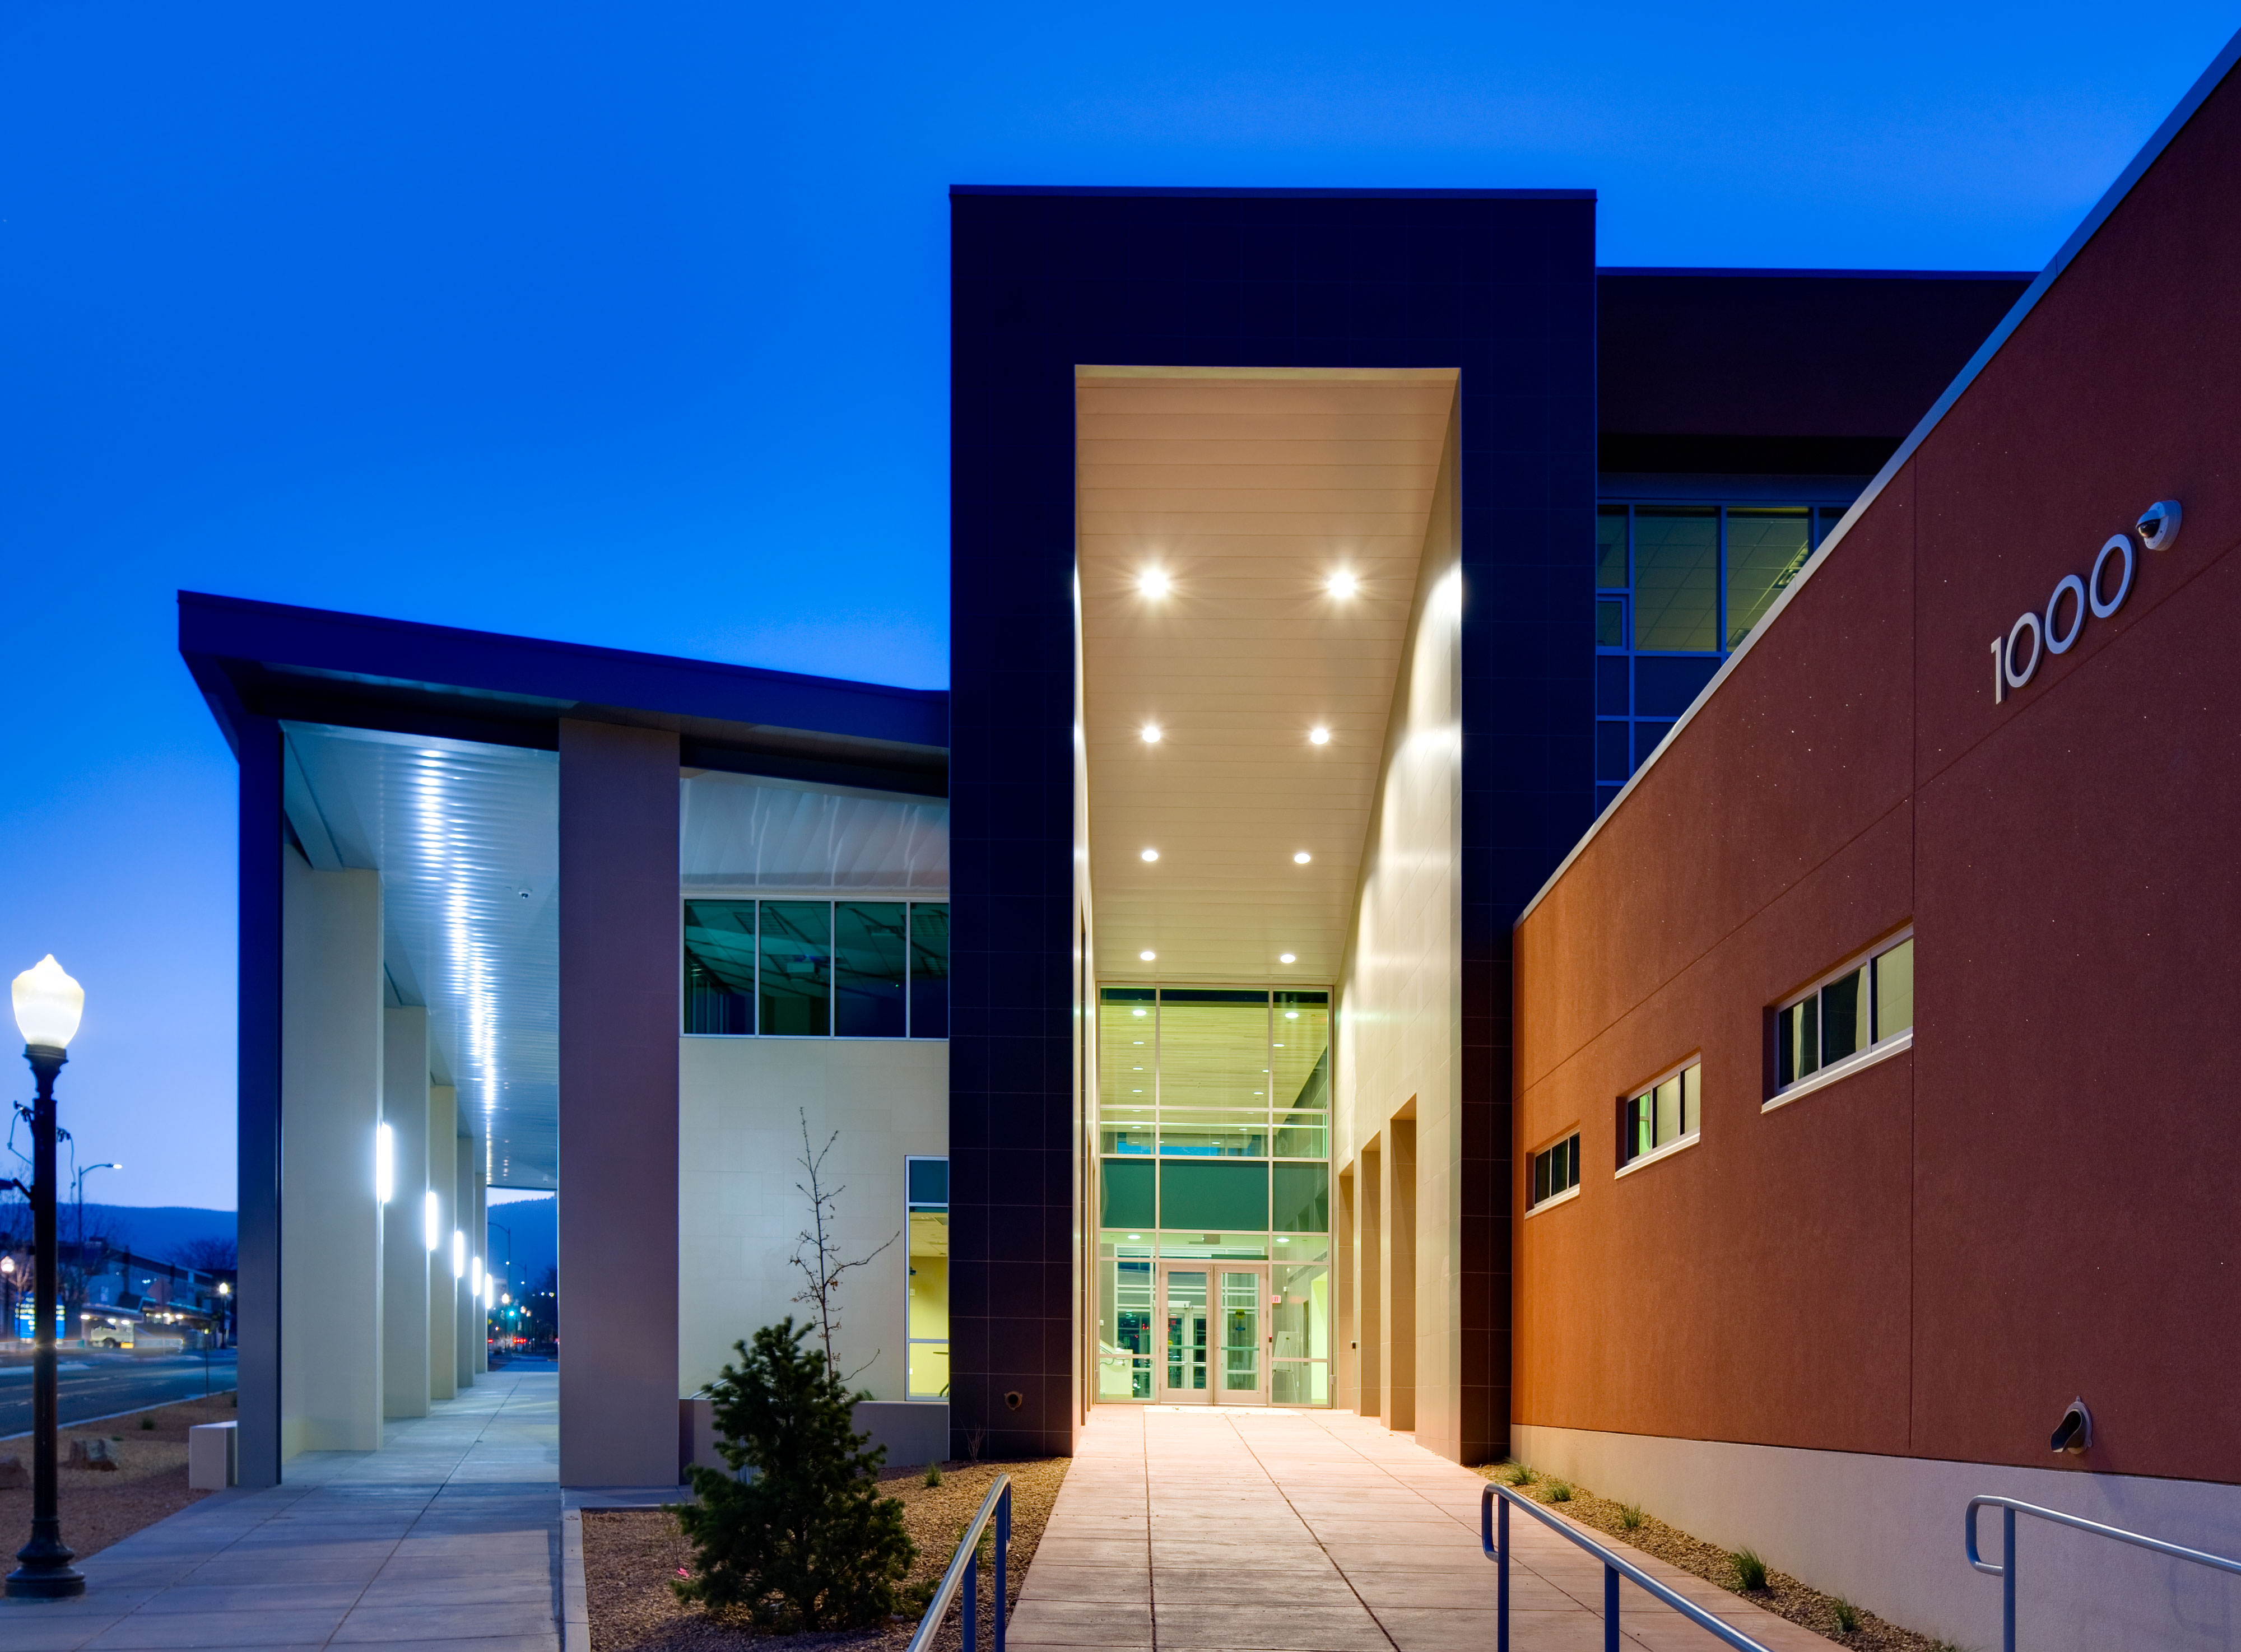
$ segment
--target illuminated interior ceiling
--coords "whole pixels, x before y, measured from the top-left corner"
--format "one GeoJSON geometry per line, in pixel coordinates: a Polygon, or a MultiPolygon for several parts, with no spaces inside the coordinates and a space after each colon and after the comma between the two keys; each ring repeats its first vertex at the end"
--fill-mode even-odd
{"type": "Polygon", "coordinates": [[[384,950],[391,1002],[428,1007],[432,1077],[456,1087],[461,1117],[485,1143],[487,1178],[497,1187],[557,1187],[558,921],[558,755],[550,752],[289,721],[283,790],[291,832],[315,869],[370,868],[382,873],[384,950]]]}
{"type": "Polygon", "coordinates": [[[1087,367],[1077,371],[1077,511],[1096,973],[1104,981],[1328,984],[1339,970],[1455,385],[1453,370],[1211,370],[1087,367]],[[1334,595],[1330,581],[1343,574],[1356,583],[1352,595],[1334,595]]]}

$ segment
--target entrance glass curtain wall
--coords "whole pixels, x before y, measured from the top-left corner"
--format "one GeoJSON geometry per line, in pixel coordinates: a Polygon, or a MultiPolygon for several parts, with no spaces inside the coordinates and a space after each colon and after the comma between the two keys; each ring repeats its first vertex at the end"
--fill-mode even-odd
{"type": "Polygon", "coordinates": [[[1100,989],[1098,1012],[1099,1401],[1326,1406],[1329,1401],[1329,996],[1327,991],[1111,987],[1100,989]]]}

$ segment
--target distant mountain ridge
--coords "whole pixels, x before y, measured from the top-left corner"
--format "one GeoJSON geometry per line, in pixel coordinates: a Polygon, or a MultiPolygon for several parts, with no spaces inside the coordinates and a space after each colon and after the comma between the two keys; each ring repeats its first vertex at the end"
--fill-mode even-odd
{"type": "MultiPolygon", "coordinates": [[[[174,1261],[189,1247],[203,1241],[237,1241],[237,1212],[189,1207],[129,1207],[88,1201],[83,1206],[83,1230],[87,1239],[106,1238],[113,1248],[125,1249],[154,1261],[174,1261]]],[[[10,1201],[0,1213],[0,1228],[28,1235],[30,1217],[20,1201],[10,1201]]],[[[67,1245],[79,1237],[79,1207],[65,1201],[57,1211],[60,1239],[67,1245]]]]}

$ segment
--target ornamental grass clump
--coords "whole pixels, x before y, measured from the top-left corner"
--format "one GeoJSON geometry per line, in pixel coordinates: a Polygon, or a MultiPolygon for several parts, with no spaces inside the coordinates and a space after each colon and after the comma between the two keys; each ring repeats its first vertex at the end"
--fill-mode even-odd
{"type": "Polygon", "coordinates": [[[1560,1503],[1572,1501],[1575,1489],[1569,1481],[1561,1479],[1549,1481],[1545,1501],[1560,1503]]]}
{"type": "Polygon", "coordinates": [[[903,1581],[917,1552],[905,1528],[902,1502],[877,1496],[877,1476],[886,1449],[863,1449],[869,1436],[853,1431],[851,1394],[819,1350],[801,1347],[810,1327],[796,1328],[791,1317],[736,1345],[741,1363],[726,1366],[709,1391],[721,1454],[733,1475],[695,1464],[690,1471],[698,1502],[674,1510],[694,1553],[692,1575],[673,1583],[679,1597],[717,1609],[744,1608],[769,1627],[803,1631],[861,1628],[883,1622],[904,1603],[903,1581]]]}
{"type": "Polygon", "coordinates": [[[1536,1478],[1535,1473],[1528,1466],[1521,1462],[1513,1461],[1506,1466],[1503,1471],[1503,1476],[1510,1485],[1520,1488],[1531,1485],[1536,1478]]]}
{"type": "Polygon", "coordinates": [[[1620,1505],[1619,1518],[1622,1528],[1631,1531],[1640,1528],[1643,1523],[1644,1515],[1642,1508],[1638,1503],[1628,1503],[1620,1505]]]}
{"type": "Polygon", "coordinates": [[[1730,1560],[1738,1581],[1739,1588],[1743,1592],[1763,1591],[1768,1586],[1768,1568],[1764,1561],[1748,1547],[1730,1554],[1730,1560]]]}

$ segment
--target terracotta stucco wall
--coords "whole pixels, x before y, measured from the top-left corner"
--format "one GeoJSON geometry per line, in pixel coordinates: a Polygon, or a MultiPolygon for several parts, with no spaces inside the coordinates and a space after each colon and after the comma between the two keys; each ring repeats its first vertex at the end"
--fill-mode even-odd
{"type": "Polygon", "coordinates": [[[1577,1122],[1584,1134],[1580,1198],[1520,1222],[1515,1419],[1548,1426],[2048,1466],[2047,1433],[2076,1393],[2095,1406],[2097,1448],[2076,1467],[2137,1474],[2241,1480],[2241,1401],[2225,1379],[2240,1282],[2228,1231],[2241,1160],[2233,1114],[2233,960],[2241,940],[2235,824],[2241,815],[2241,217],[2230,205],[2241,161],[2241,94],[2229,84],[2209,99],[1519,927],[1515,938],[1519,1157],[1577,1122]],[[1917,934],[1915,1049],[1768,1114],[1767,1012],[1825,970],[1910,921],[1917,934]],[[2187,512],[2176,545],[2139,558],[2130,600],[1996,706],[1989,644],[2153,501],[2169,497],[2187,512]],[[1615,1181],[1616,1099],[1696,1050],[1704,1062],[1702,1141],[1615,1181]]]}

